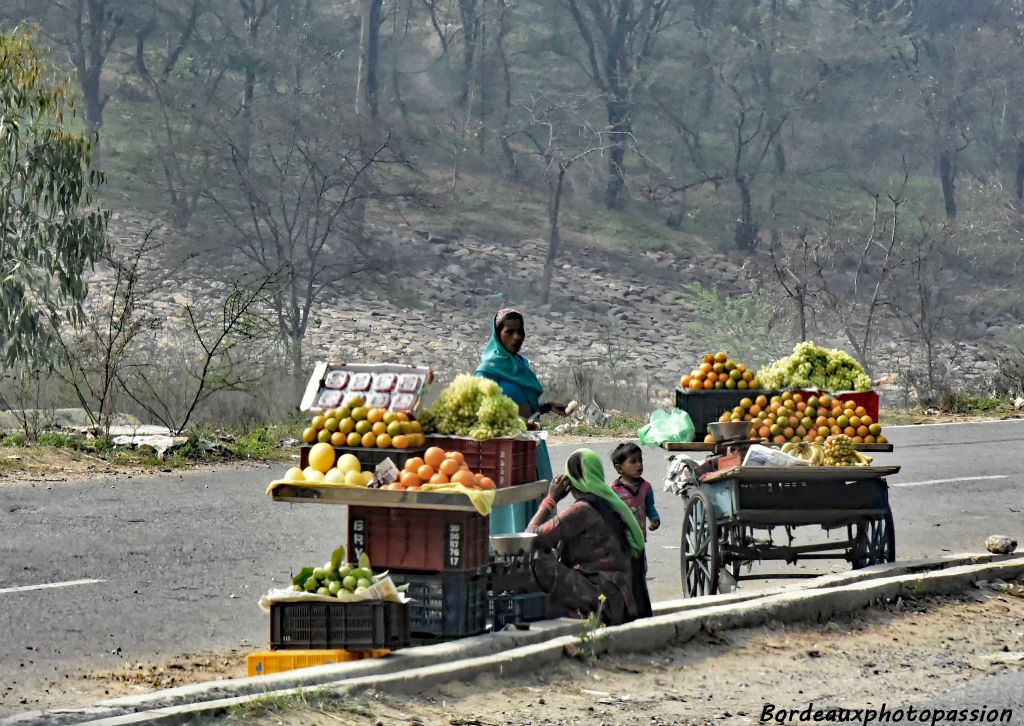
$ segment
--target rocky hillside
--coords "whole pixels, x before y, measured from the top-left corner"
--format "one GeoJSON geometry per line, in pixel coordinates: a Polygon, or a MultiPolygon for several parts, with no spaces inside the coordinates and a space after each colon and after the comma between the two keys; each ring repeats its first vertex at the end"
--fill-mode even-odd
{"type": "MultiPolygon", "coordinates": [[[[312,319],[305,349],[308,360],[387,361],[428,365],[444,379],[475,368],[496,309],[515,306],[526,315],[527,337],[524,349],[543,381],[572,394],[573,371],[586,370],[598,398],[612,388],[628,389],[630,398],[661,406],[670,402],[677,379],[712,344],[691,338],[683,323],[691,313],[678,300],[680,285],[695,280],[726,295],[746,292],[742,269],[729,257],[702,249],[677,254],[664,251],[625,252],[575,238],[557,265],[549,304],[537,305],[534,289],[541,277],[546,246],[541,240],[525,239],[511,246],[466,236],[454,237],[401,227],[373,230],[380,242],[376,250],[388,264],[388,271],[364,276],[351,282],[352,293],[341,299],[324,299],[312,319]]],[[[209,282],[194,281],[151,302],[155,310],[166,316],[178,316],[182,302],[211,290],[209,282]]],[[[991,380],[992,367],[980,345],[966,348],[961,374],[968,380],[991,380]]],[[[119,214],[112,224],[112,232],[120,240],[138,239],[148,226],[148,222],[119,214]]],[[[893,371],[898,367],[899,341],[889,342],[893,371]]],[[[893,385],[889,401],[896,406],[902,397],[893,385]]],[[[103,291],[102,273],[93,289],[103,291]]],[[[620,400],[603,404],[624,406],[620,400]]]]}

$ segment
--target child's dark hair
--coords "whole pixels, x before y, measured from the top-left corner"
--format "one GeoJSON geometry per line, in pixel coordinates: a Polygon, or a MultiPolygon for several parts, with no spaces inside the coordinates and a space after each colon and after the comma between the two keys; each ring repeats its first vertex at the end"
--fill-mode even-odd
{"type": "Polygon", "coordinates": [[[626,442],[618,445],[613,451],[611,457],[613,465],[618,466],[625,462],[635,455],[642,455],[642,450],[637,444],[630,442],[626,442]]]}

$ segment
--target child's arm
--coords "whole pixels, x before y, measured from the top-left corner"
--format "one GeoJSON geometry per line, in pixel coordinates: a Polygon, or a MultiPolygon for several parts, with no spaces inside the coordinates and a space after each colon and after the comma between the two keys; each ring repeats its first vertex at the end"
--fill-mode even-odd
{"type": "Polygon", "coordinates": [[[645,508],[649,522],[648,527],[650,531],[654,531],[660,526],[661,520],[660,516],[657,511],[655,505],[655,501],[652,486],[648,485],[647,492],[645,498],[645,508]]]}

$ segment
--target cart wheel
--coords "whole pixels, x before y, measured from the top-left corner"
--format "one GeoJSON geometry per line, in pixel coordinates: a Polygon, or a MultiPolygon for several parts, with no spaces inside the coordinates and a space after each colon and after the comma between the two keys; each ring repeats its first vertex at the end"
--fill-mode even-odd
{"type": "Polygon", "coordinates": [[[895,548],[895,536],[893,519],[890,511],[886,511],[882,517],[862,523],[856,525],[855,545],[852,560],[853,569],[858,569],[872,565],[895,561],[896,557],[895,548]]]}
{"type": "Polygon", "coordinates": [[[694,493],[688,501],[685,512],[682,530],[681,553],[681,572],[684,596],[695,597],[717,593],[719,574],[720,559],[716,518],[710,499],[705,493],[699,491],[694,493]]]}

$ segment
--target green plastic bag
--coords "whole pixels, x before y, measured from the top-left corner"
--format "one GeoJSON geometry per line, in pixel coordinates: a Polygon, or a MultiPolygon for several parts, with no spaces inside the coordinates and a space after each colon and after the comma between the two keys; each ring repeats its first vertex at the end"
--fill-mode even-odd
{"type": "Polygon", "coordinates": [[[659,446],[666,442],[689,442],[693,440],[695,429],[693,422],[687,412],[677,408],[671,410],[657,409],[652,412],[649,423],[638,430],[638,437],[641,444],[648,446],[659,446]]]}

